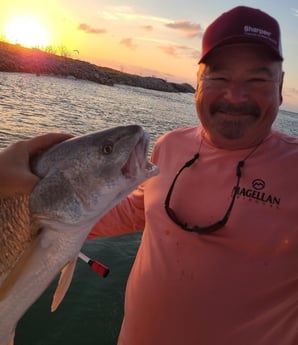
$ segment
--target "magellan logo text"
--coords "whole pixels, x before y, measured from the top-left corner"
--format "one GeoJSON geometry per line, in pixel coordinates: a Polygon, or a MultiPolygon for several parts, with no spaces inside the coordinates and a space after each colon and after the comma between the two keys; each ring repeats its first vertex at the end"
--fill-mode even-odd
{"type": "Polygon", "coordinates": [[[239,196],[241,196],[245,198],[253,199],[264,204],[269,204],[267,205],[279,207],[280,203],[281,202],[280,197],[275,196],[265,191],[264,190],[264,189],[266,185],[265,181],[261,179],[256,179],[252,181],[252,188],[238,187],[237,194],[239,196]]]}

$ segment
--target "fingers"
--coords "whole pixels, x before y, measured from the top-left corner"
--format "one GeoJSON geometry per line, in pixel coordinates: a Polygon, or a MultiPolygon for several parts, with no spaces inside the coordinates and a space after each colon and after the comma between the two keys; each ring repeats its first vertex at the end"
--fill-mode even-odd
{"type": "Polygon", "coordinates": [[[29,162],[32,156],[60,142],[72,137],[72,135],[63,133],[51,133],[43,135],[37,136],[33,138],[25,140],[21,140],[12,144],[8,147],[0,152],[0,195],[9,196],[13,195],[16,193],[22,193],[26,194],[30,193],[38,182],[39,178],[30,171],[29,162]]]}
{"type": "Polygon", "coordinates": [[[29,156],[30,156],[34,155],[40,151],[45,150],[50,147],[60,142],[70,138],[73,137],[71,134],[63,133],[47,133],[49,134],[40,135],[26,140],[28,152],[29,156]]]}

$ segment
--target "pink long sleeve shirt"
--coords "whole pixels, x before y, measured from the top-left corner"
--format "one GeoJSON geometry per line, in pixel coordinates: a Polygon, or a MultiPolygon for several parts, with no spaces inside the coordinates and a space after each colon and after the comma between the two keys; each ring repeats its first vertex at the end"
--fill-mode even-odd
{"type": "MultiPolygon", "coordinates": [[[[265,140],[245,161],[237,197],[228,222],[223,228],[209,235],[186,232],[169,219],[164,209],[164,202],[171,183],[177,171],[198,151],[201,140],[201,127],[177,129],[163,136],[155,146],[151,159],[160,169],[159,175],[147,181],[103,218],[93,229],[89,237],[120,234],[144,229],[142,240],[127,284],[125,306],[125,314],[119,338],[118,345],[298,345],[298,140],[273,131],[265,140]]],[[[204,226],[220,220],[228,207],[236,181],[236,164],[250,154],[253,149],[231,151],[215,148],[205,138],[201,147],[199,160],[181,173],[173,192],[171,205],[179,219],[193,225],[204,226]]]]}

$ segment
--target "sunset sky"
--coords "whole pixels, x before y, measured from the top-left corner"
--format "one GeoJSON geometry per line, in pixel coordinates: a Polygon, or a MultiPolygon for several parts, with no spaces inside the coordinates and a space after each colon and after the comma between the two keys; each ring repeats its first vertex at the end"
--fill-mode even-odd
{"type": "Polygon", "coordinates": [[[0,2],[0,39],[28,46],[43,46],[64,47],[71,57],[91,62],[103,66],[111,67],[129,73],[135,73],[140,75],[161,77],[169,81],[188,82],[195,86],[197,66],[200,53],[202,35],[208,24],[223,12],[240,4],[262,9],[277,19],[281,25],[283,43],[285,79],[284,88],[284,102],[282,109],[290,110],[298,112],[298,0],[273,1],[269,0],[244,1],[222,0],[203,1],[197,0],[129,0],[125,1],[115,0],[52,0],[47,2],[38,0],[11,0],[0,2]]]}

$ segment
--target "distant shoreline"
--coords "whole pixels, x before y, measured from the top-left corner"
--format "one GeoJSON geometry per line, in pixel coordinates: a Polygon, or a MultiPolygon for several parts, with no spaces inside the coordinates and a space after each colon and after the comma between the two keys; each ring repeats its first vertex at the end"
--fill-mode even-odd
{"type": "Polygon", "coordinates": [[[166,92],[185,93],[194,93],[195,89],[190,84],[186,83],[181,84],[177,83],[169,82],[163,79],[154,77],[145,77],[126,73],[106,67],[102,67],[83,61],[67,57],[59,56],[51,53],[47,53],[35,48],[26,48],[17,44],[11,44],[6,42],[0,41],[0,72],[13,72],[30,73],[38,75],[50,75],[66,77],[71,77],[77,79],[92,81],[101,84],[112,86],[115,84],[119,84],[132,86],[166,92]]]}

